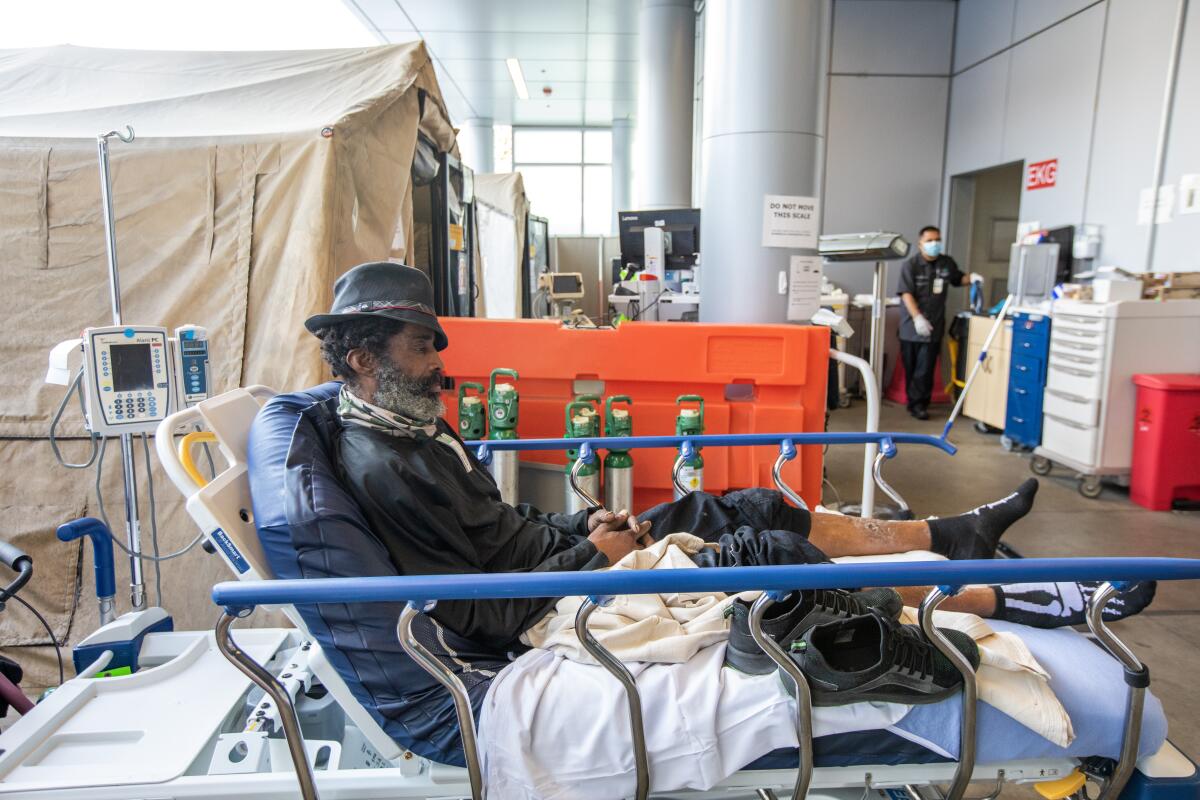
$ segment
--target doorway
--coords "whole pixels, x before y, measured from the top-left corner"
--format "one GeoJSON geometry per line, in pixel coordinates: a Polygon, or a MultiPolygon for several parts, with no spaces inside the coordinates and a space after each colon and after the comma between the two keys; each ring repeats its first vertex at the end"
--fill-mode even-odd
{"type": "MultiPolygon", "coordinates": [[[[1024,167],[1023,162],[1019,161],[979,171],[951,177],[949,227],[947,234],[948,252],[955,258],[963,272],[975,272],[984,276],[984,307],[990,308],[1003,301],[1007,294],[1007,280],[1011,245],[1016,241],[1024,167]]],[[[966,308],[966,299],[959,299],[960,308],[966,308]]]]}

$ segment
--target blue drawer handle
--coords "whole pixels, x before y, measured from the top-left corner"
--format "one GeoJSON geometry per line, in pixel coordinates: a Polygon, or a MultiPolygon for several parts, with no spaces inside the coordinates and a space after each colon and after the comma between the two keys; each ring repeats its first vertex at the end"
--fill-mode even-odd
{"type": "Polygon", "coordinates": [[[1017,394],[1023,395],[1028,393],[1027,390],[1017,387],[1015,390],[1017,394]]]}
{"type": "Polygon", "coordinates": [[[1020,424],[1024,423],[1026,421],[1022,418],[1013,416],[1013,420],[1014,422],[1020,424]]]}

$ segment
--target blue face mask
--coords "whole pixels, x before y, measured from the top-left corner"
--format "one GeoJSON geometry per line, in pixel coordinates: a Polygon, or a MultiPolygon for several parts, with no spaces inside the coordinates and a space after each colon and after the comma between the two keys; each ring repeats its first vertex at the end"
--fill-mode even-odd
{"type": "Polygon", "coordinates": [[[943,253],[943,246],[941,240],[933,240],[922,243],[921,247],[923,252],[928,258],[936,258],[943,253]]]}

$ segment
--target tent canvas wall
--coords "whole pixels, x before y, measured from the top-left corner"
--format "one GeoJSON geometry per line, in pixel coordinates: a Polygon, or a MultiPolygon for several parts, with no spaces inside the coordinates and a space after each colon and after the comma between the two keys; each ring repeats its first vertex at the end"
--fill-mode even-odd
{"type": "MultiPolygon", "coordinates": [[[[405,260],[413,241],[411,169],[419,135],[442,151],[454,151],[454,136],[427,50],[419,43],[365,49],[266,53],[202,53],[123,51],[67,47],[0,51],[0,301],[4,324],[0,355],[9,372],[0,390],[0,534],[32,554],[36,567],[26,598],[43,610],[60,640],[75,640],[96,627],[89,555],[54,540],[55,526],[83,514],[100,516],[90,473],[68,471],[55,463],[45,436],[63,389],[42,384],[49,348],[88,326],[110,324],[110,315],[95,136],[132,124],[136,141],[111,144],[111,166],[124,320],[173,327],[191,322],[209,328],[215,391],[258,383],[285,390],[315,384],[326,375],[315,340],[301,327],[305,317],[329,307],[335,277],[366,260],[405,260]]],[[[215,617],[207,590],[226,574],[219,563],[199,550],[162,566],[167,607],[180,627],[208,627],[215,617]]],[[[156,470],[161,550],[172,552],[197,533],[163,474],[156,470]]],[[[9,604],[0,627],[0,647],[46,645],[46,634],[19,604],[9,604]]],[[[119,463],[111,447],[103,494],[119,539],[123,539],[119,463]]],[[[54,673],[52,650],[37,647],[12,654],[34,672],[27,684],[44,686],[54,673]]],[[[82,435],[78,412],[71,407],[63,434],[82,435]]],[[[127,582],[127,560],[117,557],[118,587],[127,582]]],[[[87,450],[82,441],[65,443],[68,459],[87,450]]],[[[118,609],[128,609],[127,590],[118,588],[118,609]]]]}
{"type": "Polygon", "coordinates": [[[526,227],[529,205],[525,194],[522,175],[515,173],[476,174],[474,185],[479,249],[480,297],[477,307],[477,315],[492,318],[514,319],[522,316],[521,276],[524,266],[526,227]]]}

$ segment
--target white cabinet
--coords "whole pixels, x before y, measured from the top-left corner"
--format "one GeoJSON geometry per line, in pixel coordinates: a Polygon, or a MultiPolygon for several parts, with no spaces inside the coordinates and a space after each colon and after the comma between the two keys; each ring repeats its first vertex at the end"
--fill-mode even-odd
{"type": "Polygon", "coordinates": [[[1054,302],[1046,392],[1044,402],[1042,443],[1035,454],[1073,468],[1087,475],[1122,475],[1130,472],[1136,392],[1131,377],[1138,373],[1200,372],[1200,300],[1158,301],[1126,301],[1102,304],[1063,300],[1054,302]]]}

